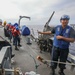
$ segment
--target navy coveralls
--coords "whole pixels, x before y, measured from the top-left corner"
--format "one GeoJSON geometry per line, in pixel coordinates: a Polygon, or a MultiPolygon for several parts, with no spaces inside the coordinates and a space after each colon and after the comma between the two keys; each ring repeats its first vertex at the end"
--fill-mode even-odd
{"type": "MultiPolygon", "coordinates": [[[[59,40],[55,37],[59,35],[66,37],[70,37],[70,33],[71,27],[69,26],[65,26],[67,27],[63,29],[61,25],[57,25],[59,26],[56,26],[54,30],[53,29],[52,33],[55,33],[54,38],[52,52],[52,59],[50,60],[54,61],[58,61],[58,57],[61,63],[62,62],[66,62],[69,51],[69,42],[63,40],[59,40]]],[[[57,68],[57,63],[51,62],[51,67],[55,69],[57,68]]],[[[59,64],[59,68],[61,69],[65,69],[65,64],[59,64]]]]}

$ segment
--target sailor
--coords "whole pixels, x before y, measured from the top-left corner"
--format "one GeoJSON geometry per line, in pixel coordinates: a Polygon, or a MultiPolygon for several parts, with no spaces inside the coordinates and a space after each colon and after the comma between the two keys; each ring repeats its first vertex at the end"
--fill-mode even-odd
{"type": "Polygon", "coordinates": [[[9,36],[8,38],[10,41],[11,44],[12,36],[12,24],[10,23],[9,22],[6,26],[7,32],[8,30],[9,36]]]}
{"type": "MultiPolygon", "coordinates": [[[[60,59],[60,62],[66,62],[67,60],[68,55],[69,51],[69,46],[70,42],[74,42],[75,36],[75,32],[73,28],[68,25],[70,17],[67,15],[63,15],[60,19],[61,25],[57,25],[52,31],[44,32],[39,32],[37,33],[44,34],[48,34],[55,33],[54,38],[52,52],[52,56],[51,60],[53,61],[57,61],[58,63],[58,59],[60,59]]],[[[55,70],[57,67],[57,63],[52,62],[51,61],[50,71],[50,75],[55,75],[55,70]]],[[[59,64],[60,71],[59,69],[58,73],[61,75],[65,75],[64,70],[65,68],[66,70],[65,64],[59,64]]]]}
{"type": "Polygon", "coordinates": [[[20,41],[20,31],[18,26],[17,25],[13,31],[12,36],[13,34],[13,45],[15,45],[15,50],[19,51],[17,50],[19,50],[17,46],[21,47],[19,46],[21,46],[20,41]]]}
{"type": "Polygon", "coordinates": [[[2,25],[2,20],[0,18],[0,49],[1,51],[2,47],[6,46],[10,46],[10,51],[11,49],[10,53],[11,51],[10,55],[11,53],[11,58],[15,56],[15,54],[12,54],[12,47],[10,43],[4,39],[5,35],[4,37],[4,27],[2,25]]]}

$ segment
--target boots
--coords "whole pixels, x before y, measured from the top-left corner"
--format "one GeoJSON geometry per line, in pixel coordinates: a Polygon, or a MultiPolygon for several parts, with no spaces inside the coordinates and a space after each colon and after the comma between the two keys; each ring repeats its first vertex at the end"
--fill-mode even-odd
{"type": "Polygon", "coordinates": [[[11,57],[12,58],[16,55],[14,54],[12,54],[11,57]]]}
{"type": "Polygon", "coordinates": [[[50,75],[55,75],[55,69],[54,68],[50,68],[50,75]]]}
{"type": "Polygon", "coordinates": [[[19,51],[20,50],[16,47],[18,46],[15,46],[15,50],[19,51]]]}
{"type": "Polygon", "coordinates": [[[23,46],[19,44],[18,44],[19,47],[23,46]]]}
{"type": "Polygon", "coordinates": [[[60,69],[58,73],[60,74],[58,75],[66,75],[64,73],[64,69],[60,69]]]}

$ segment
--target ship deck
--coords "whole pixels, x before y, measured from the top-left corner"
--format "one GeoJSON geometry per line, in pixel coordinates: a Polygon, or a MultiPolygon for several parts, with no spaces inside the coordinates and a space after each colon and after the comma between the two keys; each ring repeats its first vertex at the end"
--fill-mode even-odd
{"type": "MultiPolygon", "coordinates": [[[[20,67],[23,73],[31,71],[38,71],[37,72],[37,74],[44,75],[50,75],[50,67],[46,67],[48,66],[44,64],[37,60],[37,57],[38,55],[44,58],[45,59],[50,60],[50,53],[48,52],[44,52],[40,53],[40,50],[37,44],[38,43],[33,40],[30,42],[33,43],[29,45],[28,43],[27,45],[26,37],[22,36],[21,39],[21,43],[22,47],[18,47],[19,49],[19,51],[14,50],[14,46],[12,44],[13,52],[14,54],[15,52],[15,57],[13,59],[15,62],[11,65],[15,68],[20,67]],[[37,65],[41,65],[36,69],[38,70],[36,70],[35,65],[34,58],[36,61],[37,65]]],[[[70,68],[72,67],[70,65],[66,65],[65,74],[66,75],[75,75],[75,69],[72,71],[70,68]]],[[[56,69],[56,74],[58,75],[58,72],[59,68],[56,69]]]]}

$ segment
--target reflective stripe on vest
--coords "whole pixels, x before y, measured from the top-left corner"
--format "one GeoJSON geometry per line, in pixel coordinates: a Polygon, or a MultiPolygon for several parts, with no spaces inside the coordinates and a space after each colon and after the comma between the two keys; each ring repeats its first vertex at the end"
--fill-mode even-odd
{"type": "Polygon", "coordinates": [[[67,27],[63,29],[61,25],[58,25],[56,28],[55,32],[53,45],[60,48],[65,49],[69,47],[69,42],[62,40],[60,40],[56,39],[56,36],[60,35],[65,37],[69,37],[69,35],[71,27],[69,26],[65,26],[67,27]]]}

